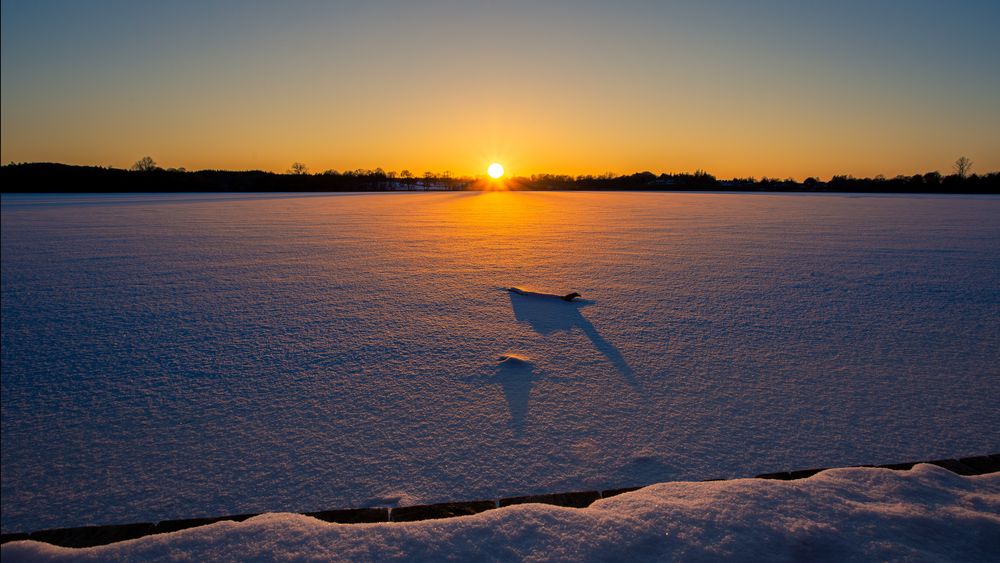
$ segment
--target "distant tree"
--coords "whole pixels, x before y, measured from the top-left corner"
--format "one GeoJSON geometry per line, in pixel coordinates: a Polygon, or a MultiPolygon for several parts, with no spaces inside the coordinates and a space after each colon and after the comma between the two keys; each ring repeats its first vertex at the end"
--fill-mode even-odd
{"type": "Polygon", "coordinates": [[[715,176],[702,169],[697,169],[694,175],[696,182],[702,185],[714,185],[718,182],[715,176]]]}
{"type": "Polygon", "coordinates": [[[288,171],[289,174],[298,175],[305,175],[309,173],[309,169],[304,163],[298,162],[294,162],[291,167],[288,171]]]}
{"type": "Polygon", "coordinates": [[[159,168],[156,162],[152,158],[148,156],[144,156],[133,164],[131,168],[132,171],[141,172],[148,172],[158,170],[159,168]]]}
{"type": "Polygon", "coordinates": [[[962,156],[956,160],[953,167],[957,175],[962,179],[966,178],[972,167],[973,163],[971,160],[964,156],[962,156]]]}
{"type": "Polygon", "coordinates": [[[401,171],[399,175],[401,178],[408,179],[413,177],[413,174],[407,169],[405,169],[401,171]]]}

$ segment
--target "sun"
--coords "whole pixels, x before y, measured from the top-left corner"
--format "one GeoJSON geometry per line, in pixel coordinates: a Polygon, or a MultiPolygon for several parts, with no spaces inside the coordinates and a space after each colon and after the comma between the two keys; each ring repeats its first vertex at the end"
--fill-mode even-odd
{"type": "Polygon", "coordinates": [[[498,179],[503,176],[504,172],[504,167],[500,164],[495,162],[490,164],[487,170],[489,176],[494,179],[498,179]]]}

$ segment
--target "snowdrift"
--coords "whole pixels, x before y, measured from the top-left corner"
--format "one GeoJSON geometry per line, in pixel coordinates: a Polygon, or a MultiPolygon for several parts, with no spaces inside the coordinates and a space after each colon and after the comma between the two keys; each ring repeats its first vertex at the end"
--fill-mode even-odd
{"type": "Polygon", "coordinates": [[[987,561],[1000,551],[1000,474],[964,477],[935,466],[922,464],[909,471],[868,468],[833,469],[796,482],[752,479],[713,482],[660,484],[600,501],[583,510],[535,504],[513,506],[466,517],[408,523],[340,525],[292,514],[266,514],[240,523],[226,522],[99,547],[75,550],[29,541],[8,543],[2,547],[3,561],[205,560],[222,561],[297,559],[346,560],[438,560],[442,559],[557,560],[743,560],[794,561],[946,560],[987,561]]]}

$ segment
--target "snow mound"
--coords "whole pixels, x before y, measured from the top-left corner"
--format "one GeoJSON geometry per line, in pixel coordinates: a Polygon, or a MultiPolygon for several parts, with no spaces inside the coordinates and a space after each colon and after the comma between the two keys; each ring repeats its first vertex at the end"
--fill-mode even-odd
{"type": "Polygon", "coordinates": [[[526,560],[682,560],[802,561],[939,560],[986,561],[1000,551],[1000,474],[964,477],[924,463],[907,472],[870,468],[834,469],[797,482],[750,479],[714,482],[661,484],[600,501],[583,510],[535,504],[511,506],[466,517],[408,523],[338,525],[295,514],[266,514],[240,523],[228,522],[77,551],[29,541],[8,543],[2,547],[3,561],[126,560],[206,560],[223,561],[291,559],[354,560],[526,560]]]}
{"type": "Polygon", "coordinates": [[[558,293],[543,292],[517,287],[511,287],[506,290],[511,293],[527,297],[552,298],[570,302],[580,297],[580,294],[576,292],[558,293]]]}
{"type": "Polygon", "coordinates": [[[498,365],[505,366],[528,366],[532,365],[532,361],[527,357],[522,355],[511,353],[500,354],[498,361],[498,365]]]}

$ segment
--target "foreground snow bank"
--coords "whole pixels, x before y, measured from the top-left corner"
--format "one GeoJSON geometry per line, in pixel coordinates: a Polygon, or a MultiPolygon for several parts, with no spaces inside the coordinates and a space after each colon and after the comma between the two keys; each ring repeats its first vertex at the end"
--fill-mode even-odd
{"type": "Polygon", "coordinates": [[[748,479],[714,482],[661,484],[597,502],[583,510],[533,504],[508,507],[467,517],[409,523],[354,525],[328,524],[302,515],[269,513],[240,523],[228,522],[77,551],[29,541],[8,543],[2,547],[3,560],[246,560],[313,559],[354,560],[521,559],[592,560],[736,559],[741,560],[892,560],[896,559],[986,561],[1000,552],[1000,473],[966,478],[924,463],[907,472],[868,468],[834,469],[797,482],[748,479]]]}

